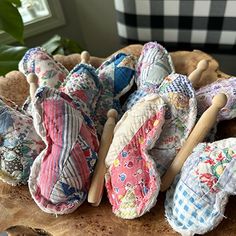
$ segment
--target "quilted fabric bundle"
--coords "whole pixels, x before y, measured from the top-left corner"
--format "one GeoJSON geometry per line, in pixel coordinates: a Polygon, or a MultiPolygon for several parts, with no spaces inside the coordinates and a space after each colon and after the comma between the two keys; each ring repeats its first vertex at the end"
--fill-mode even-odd
{"type": "Polygon", "coordinates": [[[186,76],[181,75],[174,73],[174,69],[168,52],[160,45],[154,42],[151,42],[144,45],[142,52],[136,67],[136,81],[138,86],[138,90],[131,94],[124,106],[127,110],[115,129],[114,138],[106,159],[106,164],[108,168],[108,172],[106,178],[106,183],[109,199],[113,207],[113,212],[120,217],[130,219],[138,217],[146,212],[155,205],[157,196],[159,192],[160,178],[164,173],[188,136],[195,123],[196,117],[196,99],[194,90],[190,82],[186,76]],[[158,113],[160,113],[153,122],[159,124],[152,128],[153,136],[149,133],[150,129],[146,126],[152,120],[150,116],[158,113]],[[155,102],[157,107],[151,106],[152,102],[149,96],[158,96],[159,100],[155,102]],[[140,143],[140,135],[142,138],[142,146],[140,143]],[[128,162],[132,164],[130,169],[128,162]],[[150,178],[149,174],[155,176],[150,178]]]}
{"type": "Polygon", "coordinates": [[[90,177],[97,159],[98,143],[96,131],[91,120],[83,111],[79,110],[71,98],[62,92],[46,87],[39,88],[35,96],[36,100],[33,106],[34,122],[36,129],[46,143],[47,147],[36,159],[33,164],[29,181],[29,187],[31,194],[35,201],[42,210],[49,213],[62,214],[69,213],[75,210],[78,206],[82,204],[86,198],[90,182],[90,177]]]}
{"type": "Polygon", "coordinates": [[[33,163],[29,180],[29,187],[31,194],[35,201],[42,210],[49,213],[62,214],[70,213],[85,201],[90,184],[90,179],[97,159],[98,143],[97,133],[93,122],[90,117],[92,109],[94,109],[99,92],[100,85],[94,69],[91,65],[83,64],[77,65],[69,75],[66,70],[41,48],[35,48],[29,50],[22,59],[19,66],[26,75],[30,72],[36,73],[39,78],[39,88],[35,95],[36,100],[31,102],[31,113],[33,116],[35,129],[46,144],[46,149],[41,152],[33,163]],[[59,91],[54,89],[59,87],[59,91]],[[47,84],[47,87],[42,86],[47,84]]]}
{"type": "Polygon", "coordinates": [[[165,205],[165,212],[168,221],[173,228],[175,230],[183,235],[203,234],[213,229],[221,222],[224,217],[224,212],[226,204],[227,204],[229,195],[236,195],[236,141],[235,137],[210,143],[200,143],[193,151],[183,166],[180,174],[176,178],[170,189],[167,191],[165,205]]]}
{"type": "Polygon", "coordinates": [[[30,173],[30,169],[34,160],[44,148],[45,146],[41,138],[37,134],[33,126],[33,122],[32,118],[28,116],[22,111],[13,109],[0,100],[0,135],[1,139],[0,148],[0,179],[9,184],[13,185],[22,184],[26,184],[30,173]]]}
{"type": "Polygon", "coordinates": [[[120,97],[130,90],[134,82],[135,66],[137,62],[135,57],[131,55],[127,55],[123,53],[119,53],[114,55],[109,59],[104,62],[96,71],[98,75],[101,86],[101,91],[96,107],[95,114],[92,119],[95,121],[98,134],[102,134],[103,127],[106,121],[107,113],[109,109],[114,108],[118,111],[119,115],[119,119],[123,113],[121,109],[120,101],[120,97]]]}
{"type": "Polygon", "coordinates": [[[165,122],[163,126],[163,131],[160,137],[150,151],[150,154],[154,160],[160,176],[163,175],[178,152],[191,131],[196,122],[197,110],[197,105],[195,91],[191,83],[186,76],[175,73],[172,61],[170,56],[164,47],[155,42],[149,42],[143,46],[143,49],[136,68],[137,73],[136,75],[136,79],[138,86],[138,90],[131,95],[127,102],[127,108],[132,107],[139,99],[147,94],[154,93],[159,94],[165,103],[166,105],[166,109],[165,122]]]}
{"type": "Polygon", "coordinates": [[[114,132],[114,138],[106,158],[106,165],[109,169],[106,175],[106,185],[108,196],[113,208],[113,212],[118,216],[127,219],[135,218],[142,215],[152,207],[155,205],[158,192],[160,188],[160,178],[156,170],[155,164],[152,158],[150,157],[149,152],[159,137],[164,123],[165,105],[162,99],[157,95],[149,95],[142,99],[123,115],[122,119],[118,123],[114,132]]]}
{"type": "Polygon", "coordinates": [[[160,188],[160,177],[156,170],[155,164],[149,153],[151,149],[159,137],[164,123],[165,107],[164,101],[157,95],[152,93],[158,86],[164,78],[172,70],[169,64],[163,68],[164,63],[168,60],[169,56],[165,49],[159,44],[151,42],[145,45],[136,67],[136,81],[138,88],[128,99],[124,106],[127,110],[115,128],[114,138],[106,158],[106,165],[108,169],[106,176],[106,186],[109,199],[113,207],[113,211],[118,217],[129,219],[135,218],[142,215],[155,205],[157,196],[160,188]],[[158,74],[161,70],[159,78],[158,74]]]}
{"type": "Polygon", "coordinates": [[[166,103],[167,109],[165,118],[165,122],[162,134],[155,144],[150,153],[156,163],[159,174],[162,176],[170,165],[172,161],[175,157],[186,140],[195,124],[197,115],[197,105],[195,92],[191,83],[186,76],[174,73],[173,73],[166,77],[160,86],[158,93],[166,103]]]}
{"type": "Polygon", "coordinates": [[[215,81],[215,82],[205,86],[197,90],[196,93],[198,104],[198,116],[200,117],[203,113],[211,104],[212,98],[218,93],[225,93],[227,97],[227,103],[225,107],[220,111],[218,117],[218,121],[232,119],[236,117],[236,105],[235,107],[236,99],[236,88],[235,90],[236,84],[236,77],[230,77],[232,78],[221,80],[215,81]]]}
{"type": "Polygon", "coordinates": [[[29,104],[29,110],[33,117],[35,128],[47,146],[45,150],[38,156],[33,164],[29,181],[29,187],[32,197],[42,210],[49,213],[62,214],[70,213],[85,201],[90,184],[91,175],[92,175],[97,158],[98,145],[98,137],[101,133],[104,124],[107,111],[115,106],[119,107],[119,97],[131,87],[133,82],[134,68],[134,58],[121,53],[114,56],[104,63],[97,70],[89,64],[83,63],[77,65],[68,74],[66,70],[41,48],[35,48],[28,51],[22,59],[19,66],[23,73],[27,75],[31,72],[35,73],[39,78],[39,88],[35,96],[37,99],[29,104]]]}
{"type": "Polygon", "coordinates": [[[90,65],[86,64],[82,63],[84,64],[79,64],[74,67],[72,71],[71,70],[61,87],[59,89],[70,96],[80,109],[87,113],[86,114],[92,118],[94,118],[96,113],[95,112],[96,106],[101,93],[101,84],[97,75],[95,68],[90,65]]]}
{"type": "Polygon", "coordinates": [[[69,72],[68,71],[64,66],[54,60],[52,56],[46,52],[43,48],[39,47],[35,47],[37,48],[32,48],[27,51],[24,56],[19,63],[18,67],[21,72],[26,75],[31,74],[29,73],[34,73],[38,76],[39,80],[39,85],[42,86],[48,86],[54,88],[59,88],[62,83],[65,79],[69,72]]]}

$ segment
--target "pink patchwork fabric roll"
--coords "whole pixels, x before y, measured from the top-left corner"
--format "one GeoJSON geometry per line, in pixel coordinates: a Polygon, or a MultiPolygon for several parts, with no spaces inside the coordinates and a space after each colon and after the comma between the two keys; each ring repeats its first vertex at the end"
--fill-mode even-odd
{"type": "Polygon", "coordinates": [[[108,169],[106,176],[106,186],[109,199],[112,205],[113,212],[119,217],[127,219],[132,219],[140,216],[147,212],[155,205],[157,196],[160,188],[160,177],[156,169],[155,163],[149,154],[149,152],[159,137],[164,123],[165,105],[162,99],[157,95],[149,95],[140,101],[124,114],[122,118],[118,123],[114,132],[114,138],[106,158],[106,165],[108,169]]]}
{"type": "Polygon", "coordinates": [[[90,184],[90,178],[94,168],[97,159],[98,143],[96,132],[91,119],[81,110],[77,106],[70,97],[62,92],[46,87],[42,87],[37,90],[35,103],[33,104],[34,126],[46,144],[46,149],[40,153],[34,162],[31,171],[29,179],[29,187],[32,197],[40,208],[47,213],[64,214],[72,212],[85,201],[90,184]]]}

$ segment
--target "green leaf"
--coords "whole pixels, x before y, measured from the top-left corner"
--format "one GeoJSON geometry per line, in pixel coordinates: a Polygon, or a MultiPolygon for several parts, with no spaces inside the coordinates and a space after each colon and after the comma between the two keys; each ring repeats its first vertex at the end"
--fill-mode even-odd
{"type": "Polygon", "coordinates": [[[66,56],[67,55],[73,53],[81,53],[83,50],[77,42],[71,39],[65,38],[63,39],[62,40],[62,44],[64,48],[66,56]]]}
{"type": "Polygon", "coordinates": [[[21,5],[21,0],[8,0],[9,2],[14,4],[15,5],[17,6],[15,7],[20,7],[21,5]]]}
{"type": "Polygon", "coordinates": [[[58,54],[67,55],[73,53],[81,53],[82,51],[82,49],[78,43],[72,39],[64,38],[58,35],[55,35],[45,43],[42,46],[47,52],[54,55],[54,54],[58,54]]]}
{"type": "Polygon", "coordinates": [[[0,45],[0,75],[4,75],[9,72],[13,70],[17,70],[19,61],[21,60],[25,53],[28,49],[27,47],[19,46],[0,45]]]}
{"type": "Polygon", "coordinates": [[[20,3],[19,2],[18,0],[0,0],[0,30],[2,30],[9,34],[20,42],[23,43],[23,38],[24,26],[22,18],[17,8],[17,7],[20,3]],[[15,6],[12,4],[16,4],[17,6],[15,6]]]}
{"type": "Polygon", "coordinates": [[[62,45],[61,40],[61,36],[57,35],[54,35],[52,38],[45,42],[42,46],[47,52],[51,54],[55,54],[56,51],[59,50],[59,49],[61,46],[62,45]]]}

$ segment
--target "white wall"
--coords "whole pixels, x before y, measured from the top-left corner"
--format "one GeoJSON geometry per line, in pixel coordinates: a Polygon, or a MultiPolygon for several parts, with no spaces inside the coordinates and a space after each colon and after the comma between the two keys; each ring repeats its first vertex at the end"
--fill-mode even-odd
{"type": "Polygon", "coordinates": [[[91,55],[101,56],[102,57],[107,56],[122,47],[119,42],[116,26],[114,4],[113,0],[60,0],[65,16],[66,22],[66,26],[61,27],[56,29],[31,38],[26,40],[27,45],[34,46],[39,45],[44,42],[55,34],[58,34],[78,41],[83,48],[89,51],[91,55]]]}
{"type": "Polygon", "coordinates": [[[76,2],[78,15],[78,19],[80,23],[80,27],[84,45],[90,51],[95,55],[100,55],[104,56],[108,55],[121,47],[118,37],[117,33],[116,24],[115,13],[113,0],[77,0],[76,2]]]}

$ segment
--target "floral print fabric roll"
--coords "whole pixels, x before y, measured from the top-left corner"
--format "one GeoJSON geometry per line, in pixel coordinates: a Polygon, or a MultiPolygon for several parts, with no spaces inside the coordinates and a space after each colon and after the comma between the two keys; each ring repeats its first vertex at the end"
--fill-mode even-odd
{"type": "Polygon", "coordinates": [[[27,184],[28,178],[30,173],[30,169],[35,159],[44,148],[45,146],[41,138],[37,134],[33,126],[33,122],[32,118],[27,115],[22,111],[14,109],[8,106],[1,100],[0,101],[0,163],[0,179],[7,183],[12,185],[23,184],[27,184]]]}
{"type": "Polygon", "coordinates": [[[155,205],[157,196],[160,188],[160,176],[156,169],[155,163],[149,153],[150,150],[158,139],[161,133],[164,122],[165,105],[162,99],[157,95],[149,95],[142,99],[123,115],[122,119],[118,123],[114,132],[114,138],[106,158],[106,165],[108,169],[106,176],[106,186],[110,202],[114,213],[121,218],[130,219],[139,217],[147,212],[155,205]]]}

